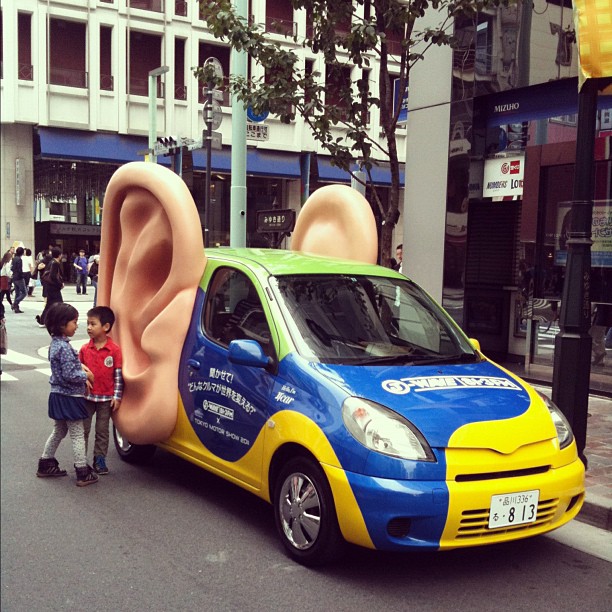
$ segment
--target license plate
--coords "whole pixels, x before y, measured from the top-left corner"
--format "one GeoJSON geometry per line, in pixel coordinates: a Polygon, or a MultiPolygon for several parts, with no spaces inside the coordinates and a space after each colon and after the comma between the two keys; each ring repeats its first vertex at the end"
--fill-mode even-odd
{"type": "Polygon", "coordinates": [[[531,523],[535,522],[537,518],[537,514],[539,495],[539,490],[526,491],[492,496],[491,501],[488,528],[493,529],[531,523]]]}

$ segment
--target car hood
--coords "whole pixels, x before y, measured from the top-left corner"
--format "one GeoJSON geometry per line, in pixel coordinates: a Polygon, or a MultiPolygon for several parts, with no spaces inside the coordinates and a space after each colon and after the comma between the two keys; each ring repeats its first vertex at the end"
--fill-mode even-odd
{"type": "Polygon", "coordinates": [[[472,364],[421,366],[340,366],[325,364],[311,364],[319,373],[338,386],[349,395],[368,399],[396,411],[414,424],[433,447],[478,448],[491,448],[507,454],[522,445],[555,438],[555,429],[547,409],[536,393],[522,382],[489,361],[472,364]]]}

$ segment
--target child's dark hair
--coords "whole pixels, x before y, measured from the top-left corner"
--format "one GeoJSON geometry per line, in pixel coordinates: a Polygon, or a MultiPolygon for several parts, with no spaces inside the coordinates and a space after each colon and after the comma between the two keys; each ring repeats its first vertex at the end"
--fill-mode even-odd
{"type": "Polygon", "coordinates": [[[51,336],[60,336],[64,335],[64,329],[67,323],[77,318],[78,318],[78,310],[68,303],[60,302],[52,305],[47,312],[45,320],[45,324],[48,331],[51,336]]]}
{"type": "Polygon", "coordinates": [[[110,332],[113,326],[115,321],[115,317],[114,313],[110,307],[104,306],[98,306],[91,309],[87,312],[87,317],[93,317],[98,318],[102,326],[109,324],[110,326],[108,331],[110,332]]]}

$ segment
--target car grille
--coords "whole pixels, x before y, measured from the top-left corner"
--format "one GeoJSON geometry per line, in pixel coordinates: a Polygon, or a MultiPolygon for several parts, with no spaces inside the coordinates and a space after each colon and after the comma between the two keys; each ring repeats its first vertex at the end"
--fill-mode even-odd
{"type": "Polygon", "coordinates": [[[461,540],[472,538],[477,538],[486,536],[501,535],[509,532],[528,531],[539,528],[547,523],[551,523],[555,515],[559,503],[559,499],[550,499],[539,501],[536,521],[532,523],[496,529],[489,529],[488,525],[489,519],[489,508],[464,511],[456,534],[454,539],[461,540]]]}

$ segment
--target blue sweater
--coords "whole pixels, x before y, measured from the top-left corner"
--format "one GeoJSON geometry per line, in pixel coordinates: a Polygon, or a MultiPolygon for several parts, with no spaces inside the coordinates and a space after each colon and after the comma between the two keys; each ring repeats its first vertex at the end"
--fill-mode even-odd
{"type": "Polygon", "coordinates": [[[69,343],[69,339],[65,336],[53,336],[49,348],[49,359],[51,367],[51,375],[50,379],[51,391],[65,395],[76,396],[84,396],[86,391],[86,385],[87,375],[83,370],[76,351],[69,343]]]}

